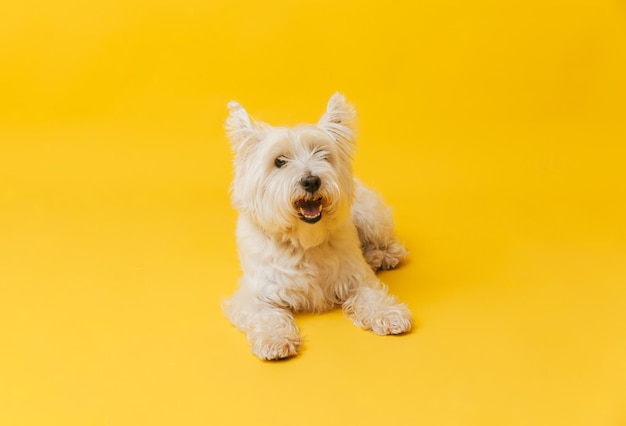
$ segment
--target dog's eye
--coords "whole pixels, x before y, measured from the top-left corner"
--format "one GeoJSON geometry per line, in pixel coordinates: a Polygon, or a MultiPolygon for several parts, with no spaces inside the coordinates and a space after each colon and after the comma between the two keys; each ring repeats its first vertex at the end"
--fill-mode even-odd
{"type": "Polygon", "coordinates": [[[323,160],[324,161],[329,161],[329,154],[328,152],[323,150],[320,150],[315,152],[315,155],[319,157],[319,159],[323,160]]]}
{"type": "Polygon", "coordinates": [[[283,158],[281,157],[277,157],[275,160],[275,165],[277,168],[281,168],[285,165],[287,161],[283,158]]]}

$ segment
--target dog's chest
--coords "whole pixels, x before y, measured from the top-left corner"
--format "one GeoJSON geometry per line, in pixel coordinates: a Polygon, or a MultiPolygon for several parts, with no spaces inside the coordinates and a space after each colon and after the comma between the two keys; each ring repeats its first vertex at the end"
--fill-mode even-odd
{"type": "Polygon", "coordinates": [[[331,308],[344,300],[350,288],[354,283],[355,274],[354,267],[354,259],[350,259],[352,253],[344,251],[338,251],[329,247],[318,247],[318,248],[301,253],[298,261],[293,264],[294,268],[290,273],[291,279],[284,282],[286,286],[283,290],[288,299],[297,302],[292,304],[296,310],[317,311],[323,311],[331,308]]]}
{"type": "MultiPolygon", "coordinates": [[[[345,300],[350,290],[362,277],[363,262],[356,230],[349,232],[352,228],[348,228],[343,232],[335,234],[337,238],[328,240],[308,249],[287,239],[282,240],[270,237],[260,232],[239,232],[240,254],[246,282],[257,289],[264,299],[279,306],[287,306],[297,311],[326,311],[345,300]]],[[[242,231],[258,231],[254,228],[249,229],[242,227],[242,231]]]]}

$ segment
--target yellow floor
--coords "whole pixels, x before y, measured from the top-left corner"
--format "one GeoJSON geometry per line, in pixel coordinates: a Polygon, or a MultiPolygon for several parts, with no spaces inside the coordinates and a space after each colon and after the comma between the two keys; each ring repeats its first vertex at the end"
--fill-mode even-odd
{"type": "Polygon", "coordinates": [[[626,425],[626,7],[617,0],[439,1],[374,2],[352,1],[131,1],[21,0],[0,5],[0,425],[358,425],[626,425]],[[381,274],[393,292],[408,303],[418,321],[411,335],[383,338],[356,328],[339,311],[297,318],[306,340],[302,356],[278,363],[261,362],[250,354],[244,337],[221,315],[220,300],[234,291],[239,273],[234,236],[235,213],[228,204],[232,157],[222,128],[227,100],[238,99],[256,118],[279,124],[316,121],[332,92],[342,90],[360,111],[360,145],[355,166],[361,180],[375,187],[394,208],[398,232],[411,252],[401,269],[381,274]]]}

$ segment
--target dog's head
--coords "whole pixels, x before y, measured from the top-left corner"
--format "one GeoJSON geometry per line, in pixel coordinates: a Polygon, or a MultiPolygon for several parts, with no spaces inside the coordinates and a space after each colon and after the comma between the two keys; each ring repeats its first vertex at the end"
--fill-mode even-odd
{"type": "Polygon", "coordinates": [[[233,205],[241,212],[248,215],[267,232],[288,232],[303,225],[310,227],[322,227],[339,218],[348,215],[353,196],[352,159],[355,146],[354,131],[355,111],[342,95],[337,93],[330,98],[326,111],[316,125],[302,125],[291,128],[277,127],[254,121],[239,103],[232,102],[228,105],[230,112],[226,126],[235,156],[235,175],[232,187],[233,205]]]}

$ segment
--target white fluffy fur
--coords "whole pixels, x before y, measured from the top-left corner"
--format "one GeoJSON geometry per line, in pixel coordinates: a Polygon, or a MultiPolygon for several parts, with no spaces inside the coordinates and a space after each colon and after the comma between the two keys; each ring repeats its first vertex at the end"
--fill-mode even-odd
{"type": "Polygon", "coordinates": [[[237,237],[240,261],[243,272],[239,290],[223,305],[227,316],[236,327],[246,333],[252,352],[260,358],[269,360],[289,357],[297,354],[301,345],[301,339],[293,314],[302,311],[320,312],[341,305],[345,313],[356,325],[382,335],[403,333],[410,330],[412,321],[409,309],[387,293],[387,288],[375,275],[374,270],[394,268],[407,254],[395,236],[391,212],[378,195],[363,186],[352,175],[352,158],[355,146],[354,132],[355,112],[341,94],[335,94],[329,101],[326,111],[317,125],[303,125],[292,128],[277,128],[254,121],[236,101],[229,104],[230,113],[226,125],[235,155],[232,194],[233,205],[238,211],[237,237]],[[321,200],[321,218],[315,223],[307,223],[298,214],[298,200],[321,200]],[[300,180],[307,176],[318,176],[321,184],[315,192],[305,191],[300,180]],[[280,168],[275,162],[278,157],[285,163],[280,168]]]}

